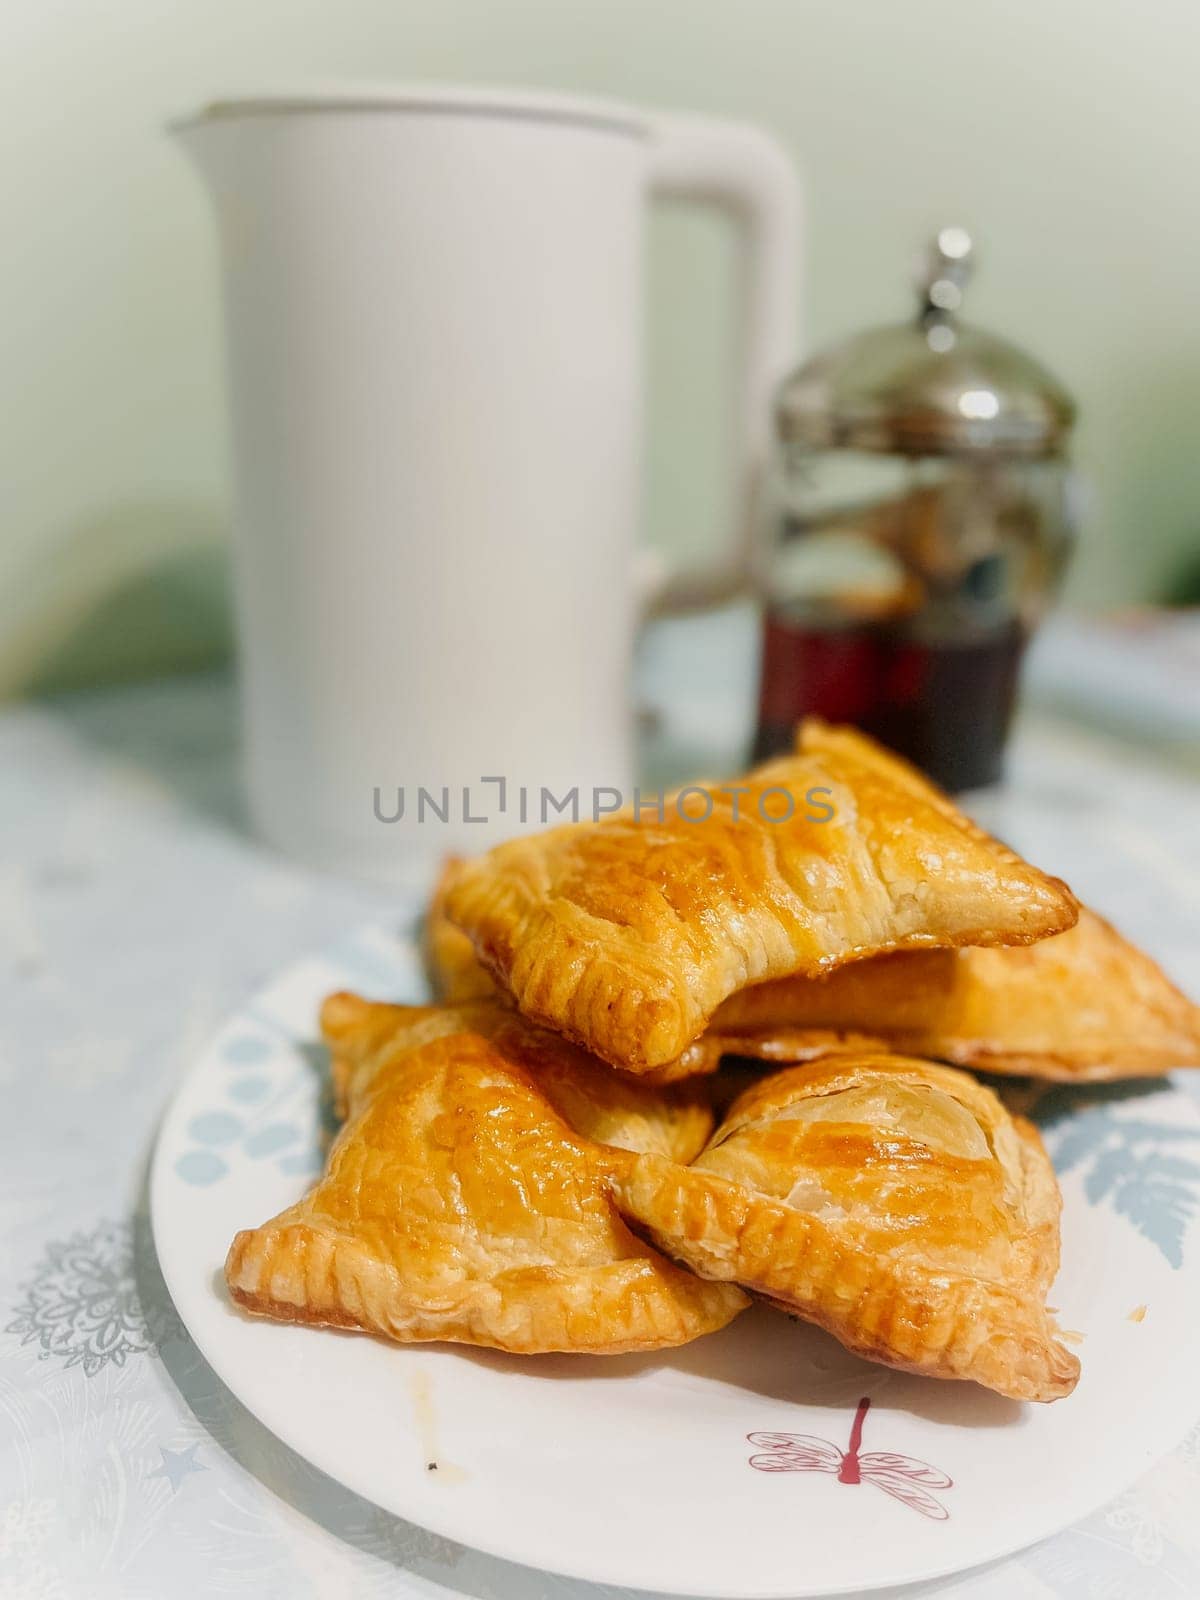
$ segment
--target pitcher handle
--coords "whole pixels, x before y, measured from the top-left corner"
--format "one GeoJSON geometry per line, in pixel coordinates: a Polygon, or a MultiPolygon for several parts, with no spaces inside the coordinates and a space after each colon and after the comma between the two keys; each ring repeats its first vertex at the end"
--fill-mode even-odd
{"type": "Polygon", "coordinates": [[[655,117],[650,124],[649,185],[654,198],[682,199],[719,208],[738,226],[742,241],[739,386],[734,443],[734,510],[724,556],[711,566],[693,571],[672,571],[663,559],[648,551],[639,558],[636,579],[647,613],[690,610],[718,604],[745,591],[749,583],[758,498],[771,448],[773,399],[780,383],[797,362],[801,210],[798,174],[783,148],[760,128],[696,116],[655,117]]]}

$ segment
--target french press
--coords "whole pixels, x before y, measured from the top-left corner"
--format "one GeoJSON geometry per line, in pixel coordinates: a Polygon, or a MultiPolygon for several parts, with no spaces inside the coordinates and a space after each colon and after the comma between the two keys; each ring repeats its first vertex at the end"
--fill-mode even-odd
{"type": "Polygon", "coordinates": [[[765,624],[756,758],[790,749],[796,722],[807,713],[857,725],[911,760],[952,791],[998,780],[1025,646],[1056,592],[1075,537],[1076,497],[1065,451],[1075,412],[1070,397],[1046,369],[1016,346],[958,319],[972,257],[971,240],[961,228],[939,232],[921,280],[919,313],[911,322],[869,330],[813,357],[787,380],[778,396],[776,455],[756,564],[765,624]]]}

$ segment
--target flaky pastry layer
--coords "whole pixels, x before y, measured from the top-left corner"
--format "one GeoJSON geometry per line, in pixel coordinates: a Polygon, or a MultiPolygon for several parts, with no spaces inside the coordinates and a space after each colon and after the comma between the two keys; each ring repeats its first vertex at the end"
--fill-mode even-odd
{"type": "Polygon", "coordinates": [[[447,917],[469,936],[480,959],[525,1014],[549,1025],[619,1068],[644,1073],[673,1064],[701,1033],[723,1000],[752,984],[792,974],[815,976],[852,961],[897,949],[1028,943],[1072,926],[1078,909],[1069,891],[981,832],[929,783],[860,734],[809,722],[798,754],[769,764],[735,783],[683,801],[685,819],[669,803],[661,821],[624,815],[517,838],[456,869],[444,898],[447,917]],[[824,813],[805,798],[819,790],[829,797],[833,820],[809,820],[824,813]]]}
{"type": "Polygon", "coordinates": [[[986,1072],[1071,1082],[1160,1075],[1176,1068],[1200,1066],[1200,1010],[1174,987],[1154,962],[1091,910],[1082,909],[1077,927],[1028,947],[897,953],[846,966],[822,980],[782,979],[749,989],[724,1002],[709,1031],[725,1036],[728,1051],[778,1061],[811,1047],[812,1030],[860,1029],[904,1053],[935,1057],[986,1072]]]}
{"type": "Polygon", "coordinates": [[[266,1225],[237,1234],[226,1261],[229,1292],[246,1310],[281,1320],[359,1329],[402,1341],[452,1340],[522,1353],[553,1351],[618,1353],[679,1345],[727,1323],[747,1302],[733,1286],[703,1283],[637,1239],[615,1210],[608,1184],[609,1140],[633,1150],[693,1155],[712,1122],[707,1105],[683,1092],[661,1092],[611,1072],[512,1013],[483,1005],[456,1009],[382,1006],[340,994],[327,1001],[322,1021],[338,1067],[347,1120],[330,1151],[324,1175],[303,1199],[266,1225]]]}
{"type": "Polygon", "coordinates": [[[963,1073],[931,1063],[881,1054],[833,1058],[766,1077],[739,1098],[702,1155],[689,1167],[652,1155],[626,1157],[615,1167],[615,1190],[621,1210],[663,1251],[714,1282],[733,1282],[828,1330],[849,1348],[874,1361],[935,1377],[971,1379],[1012,1398],[1047,1401],[1069,1394],[1078,1377],[1079,1362],[1058,1340],[1044,1301],[1058,1264],[1060,1197],[1052,1170],[1034,1128],[1009,1116],[993,1093],[963,1073]]]}

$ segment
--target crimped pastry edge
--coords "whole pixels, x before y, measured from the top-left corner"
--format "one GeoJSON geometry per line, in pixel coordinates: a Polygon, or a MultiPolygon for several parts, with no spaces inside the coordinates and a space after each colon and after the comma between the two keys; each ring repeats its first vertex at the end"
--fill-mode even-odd
{"type": "Polygon", "coordinates": [[[375,1334],[400,1343],[452,1342],[524,1355],[560,1353],[623,1354],[673,1348],[725,1326],[750,1303],[734,1284],[699,1284],[687,1273],[694,1312],[664,1293],[645,1269],[686,1274],[667,1258],[654,1264],[646,1255],[632,1255],[589,1272],[547,1273],[536,1289],[523,1282],[518,1316],[503,1320],[503,1284],[493,1279],[465,1285],[460,1292],[424,1302],[409,1294],[404,1321],[373,1315],[372,1304],[384,1291],[391,1267],[377,1260],[354,1239],[339,1237],[286,1214],[260,1228],[238,1232],[225,1262],[225,1278],[232,1299],[246,1312],[273,1320],[375,1334]],[[581,1334],[581,1327],[615,1326],[621,1333],[600,1340],[581,1334]],[[284,1275],[277,1266],[264,1280],[268,1263],[281,1259],[296,1261],[298,1269],[284,1275]]]}
{"type": "MultiPolygon", "coordinates": [[[[886,1259],[853,1243],[816,1218],[703,1169],[681,1167],[661,1157],[613,1155],[610,1177],[619,1209],[664,1254],[713,1281],[734,1282],[785,1311],[824,1328],[854,1353],[889,1366],[925,1376],[976,1381],[1011,1399],[1047,1402],[1070,1395],[1079,1377],[1079,1359],[1055,1338],[1057,1329],[1049,1313],[1006,1286],[960,1273],[928,1272],[886,1259]],[[814,1279],[808,1295],[795,1295],[795,1275],[807,1259],[814,1279]]],[[[1012,1117],[1022,1155],[1022,1178],[1031,1225],[1016,1251],[1032,1293],[1041,1301],[1058,1268],[1061,1196],[1037,1129],[1021,1117],[1012,1117]]]]}

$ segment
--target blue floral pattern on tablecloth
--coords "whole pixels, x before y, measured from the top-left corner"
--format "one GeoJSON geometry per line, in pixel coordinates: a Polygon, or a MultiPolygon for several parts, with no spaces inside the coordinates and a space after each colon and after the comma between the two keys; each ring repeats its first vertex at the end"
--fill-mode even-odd
{"type": "MultiPolygon", "coordinates": [[[[107,1364],[122,1367],[128,1358],[157,1350],[164,1338],[181,1336],[182,1329],[172,1307],[165,1298],[148,1309],[142,1304],[135,1268],[135,1225],[129,1221],[104,1220],[92,1228],[49,1243],[30,1277],[21,1287],[6,1332],[17,1336],[23,1345],[36,1344],[40,1360],[54,1358],[68,1368],[77,1367],[89,1378],[107,1364]]],[[[144,1247],[150,1242],[147,1229],[138,1231],[144,1247]]]]}

